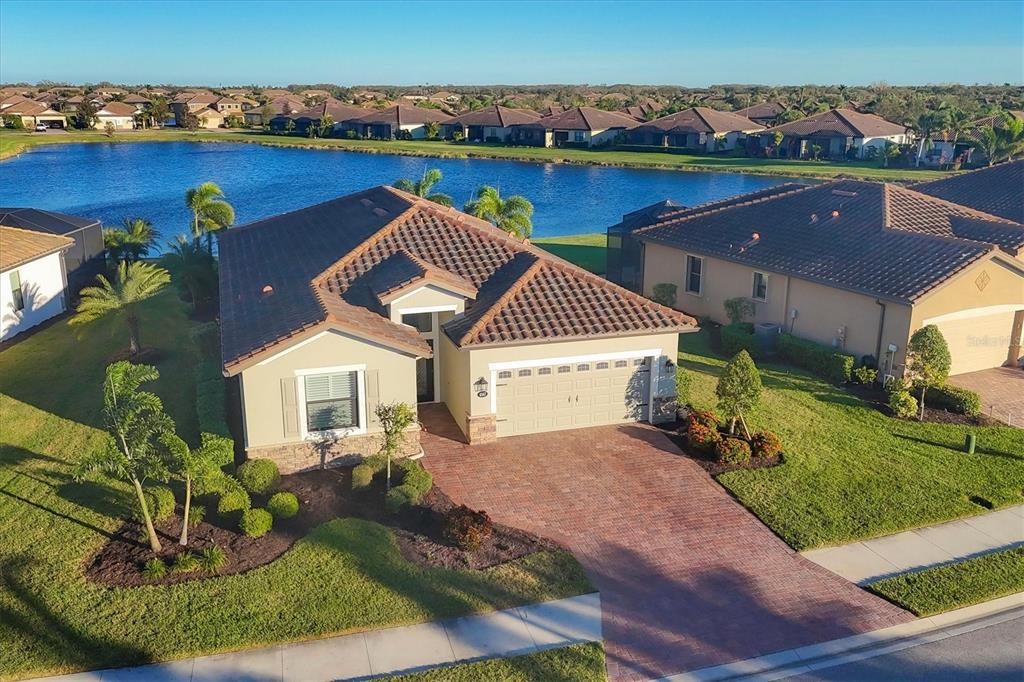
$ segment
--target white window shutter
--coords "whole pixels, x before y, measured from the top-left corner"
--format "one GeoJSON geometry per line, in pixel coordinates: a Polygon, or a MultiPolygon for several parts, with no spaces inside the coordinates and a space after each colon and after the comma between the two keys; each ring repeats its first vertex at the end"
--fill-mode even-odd
{"type": "Polygon", "coordinates": [[[300,438],[298,407],[297,400],[297,379],[293,377],[281,379],[284,436],[287,438],[300,438]]]}

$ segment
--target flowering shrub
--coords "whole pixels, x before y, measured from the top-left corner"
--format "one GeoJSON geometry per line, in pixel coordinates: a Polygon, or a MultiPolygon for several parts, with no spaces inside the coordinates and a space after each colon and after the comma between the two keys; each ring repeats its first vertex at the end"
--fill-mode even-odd
{"type": "Polygon", "coordinates": [[[695,411],[690,412],[688,419],[688,424],[692,425],[696,423],[711,429],[716,429],[721,421],[715,412],[711,410],[699,411],[695,411]]]}
{"type": "Polygon", "coordinates": [[[733,438],[720,438],[715,445],[715,450],[716,456],[719,462],[730,464],[745,464],[751,459],[751,449],[747,442],[738,438],[733,438]]]}
{"type": "Polygon", "coordinates": [[[772,432],[768,431],[762,431],[752,435],[750,444],[753,457],[761,458],[773,458],[779,455],[782,450],[782,446],[780,438],[772,432]]]}
{"type": "Polygon", "coordinates": [[[688,427],[686,435],[691,446],[701,450],[708,451],[714,448],[717,443],[722,439],[716,427],[709,427],[703,424],[694,422],[688,427]]]}

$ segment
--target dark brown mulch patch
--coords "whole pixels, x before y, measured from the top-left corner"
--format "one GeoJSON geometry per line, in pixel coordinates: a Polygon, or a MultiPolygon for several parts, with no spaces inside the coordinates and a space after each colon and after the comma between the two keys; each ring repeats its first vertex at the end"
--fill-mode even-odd
{"type": "Polygon", "coordinates": [[[687,457],[693,460],[709,474],[714,477],[726,472],[744,469],[756,469],[773,467],[782,464],[784,460],[784,454],[771,458],[752,458],[745,464],[731,464],[718,461],[713,452],[706,452],[691,446],[686,436],[680,434],[679,430],[685,428],[685,422],[673,422],[659,425],[666,435],[683,453],[687,457]]]}
{"type": "MultiPolygon", "coordinates": [[[[951,424],[979,427],[1006,425],[1001,422],[985,415],[969,416],[927,406],[927,394],[924,417],[924,422],[951,424]]],[[[856,396],[888,416],[893,416],[888,406],[888,396],[881,388],[859,384],[849,384],[845,386],[847,391],[856,396]]],[[[909,421],[917,421],[916,416],[909,419],[909,421]]]]}
{"type": "Polygon", "coordinates": [[[107,364],[124,360],[129,360],[136,364],[156,364],[162,359],[162,354],[159,349],[152,347],[142,347],[137,354],[132,355],[129,349],[126,348],[118,351],[108,358],[107,364]]]}
{"type": "MultiPolygon", "coordinates": [[[[339,517],[355,517],[382,523],[394,531],[400,551],[408,561],[424,566],[454,569],[482,569],[501,564],[538,551],[554,549],[554,544],[521,530],[496,524],[492,534],[476,551],[468,552],[447,544],[442,537],[444,515],[455,504],[436,487],[429,491],[419,505],[407,508],[397,514],[390,514],[384,507],[385,483],[379,479],[363,491],[352,491],[350,468],[338,468],[283,476],[279,489],[294,493],[300,501],[300,511],[295,518],[275,521],[272,530],[261,538],[250,538],[237,530],[237,516],[225,518],[216,515],[216,498],[198,498],[195,503],[204,505],[208,512],[207,518],[190,531],[187,550],[198,556],[202,550],[215,545],[223,549],[228,559],[219,576],[240,573],[265,565],[278,558],[315,527],[339,517]]],[[[156,556],[150,549],[141,523],[127,520],[86,564],[85,573],[90,580],[110,586],[134,586],[146,584],[172,584],[208,577],[203,572],[171,573],[156,581],[145,580],[140,571],[145,562],[158,555],[169,566],[176,555],[186,550],[178,544],[182,519],[178,515],[156,525],[163,550],[156,556]]],[[[254,497],[253,506],[264,506],[267,499],[254,497]]]]}

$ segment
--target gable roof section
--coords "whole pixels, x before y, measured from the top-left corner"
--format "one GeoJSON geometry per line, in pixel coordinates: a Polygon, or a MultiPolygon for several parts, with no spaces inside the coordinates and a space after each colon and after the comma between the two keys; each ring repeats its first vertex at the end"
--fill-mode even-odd
{"type": "Polygon", "coordinates": [[[134,116],[137,111],[135,106],[122,102],[113,101],[106,104],[97,112],[96,116],[115,116],[119,117],[134,116]]]}
{"type": "Polygon", "coordinates": [[[758,118],[773,118],[785,111],[785,107],[778,102],[774,101],[768,102],[761,102],[738,110],[732,113],[751,119],[758,118]]]}
{"type": "Polygon", "coordinates": [[[68,237],[22,229],[5,225],[0,225],[0,270],[5,271],[37,259],[63,250],[73,245],[75,241],[68,237]]]}
{"type": "Polygon", "coordinates": [[[824,135],[850,137],[869,137],[899,135],[907,133],[905,127],[888,121],[874,114],[863,114],[850,109],[835,109],[816,114],[792,122],[777,126],[771,130],[781,132],[786,135],[801,136],[824,135]]]}
{"type": "Polygon", "coordinates": [[[446,121],[449,124],[461,124],[465,126],[482,126],[505,127],[518,124],[532,123],[540,119],[540,114],[526,109],[514,109],[496,105],[486,107],[465,113],[446,121]]]}
{"type": "Polygon", "coordinates": [[[0,208],[0,225],[59,235],[66,235],[94,225],[100,225],[98,220],[85,218],[34,208],[0,208]]]}
{"type": "Polygon", "coordinates": [[[632,128],[640,124],[639,120],[621,112],[607,111],[591,107],[575,107],[565,111],[544,117],[526,125],[541,127],[545,129],[576,130],[604,130],[614,128],[632,128]]]}
{"type": "Polygon", "coordinates": [[[381,299],[413,282],[430,282],[474,296],[465,315],[450,322],[443,331],[459,345],[521,344],[547,340],[667,332],[692,328],[696,321],[678,312],[659,306],[504,233],[488,223],[388,187],[379,187],[228,231],[220,236],[221,276],[222,352],[226,370],[234,373],[297,336],[316,329],[335,327],[427,358],[432,351],[413,329],[384,317],[381,299]],[[486,317],[488,321],[471,337],[459,325],[486,317]],[[513,283],[517,284],[517,296],[501,300],[513,283]],[[268,284],[274,293],[260,293],[268,284]],[[522,271],[508,269],[527,264],[522,271]],[[528,281],[518,282],[529,271],[528,281]]]}
{"type": "Polygon", "coordinates": [[[749,195],[741,201],[729,200],[668,215],[661,220],[634,233],[641,239],[890,300],[911,304],[953,275],[997,249],[993,234],[1001,240],[1019,240],[1020,226],[902,188],[860,181],[840,181],[809,187],[785,185],[749,195]],[[759,238],[751,245],[755,232],[759,238]]]}
{"type": "Polygon", "coordinates": [[[657,130],[668,132],[715,133],[741,131],[760,131],[765,127],[733,112],[719,111],[704,107],[697,107],[684,110],[655,119],[639,126],[639,130],[657,130]]]}
{"type": "Polygon", "coordinates": [[[381,125],[386,124],[396,127],[403,125],[416,125],[431,122],[448,122],[452,117],[438,109],[410,106],[396,105],[380,111],[370,111],[361,116],[347,120],[365,124],[376,124],[381,125]]]}
{"type": "Polygon", "coordinates": [[[913,186],[916,191],[972,208],[1019,223],[1024,223],[1024,160],[1017,160],[935,181],[920,183],[913,186]]]}

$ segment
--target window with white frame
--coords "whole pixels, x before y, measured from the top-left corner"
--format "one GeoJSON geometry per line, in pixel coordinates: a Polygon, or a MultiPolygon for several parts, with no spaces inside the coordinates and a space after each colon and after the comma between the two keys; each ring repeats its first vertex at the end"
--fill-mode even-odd
{"type": "Polygon", "coordinates": [[[756,271],[753,274],[752,294],[751,296],[753,300],[764,302],[767,302],[767,296],[768,276],[764,273],[756,271]]]}
{"type": "Polygon", "coordinates": [[[359,428],[359,416],[358,371],[346,371],[331,374],[308,375],[304,376],[307,431],[315,432],[354,428],[359,428]]]}
{"type": "Polygon", "coordinates": [[[702,283],[704,259],[698,256],[688,255],[686,263],[686,276],[685,289],[687,293],[699,295],[702,293],[702,283]]]}

